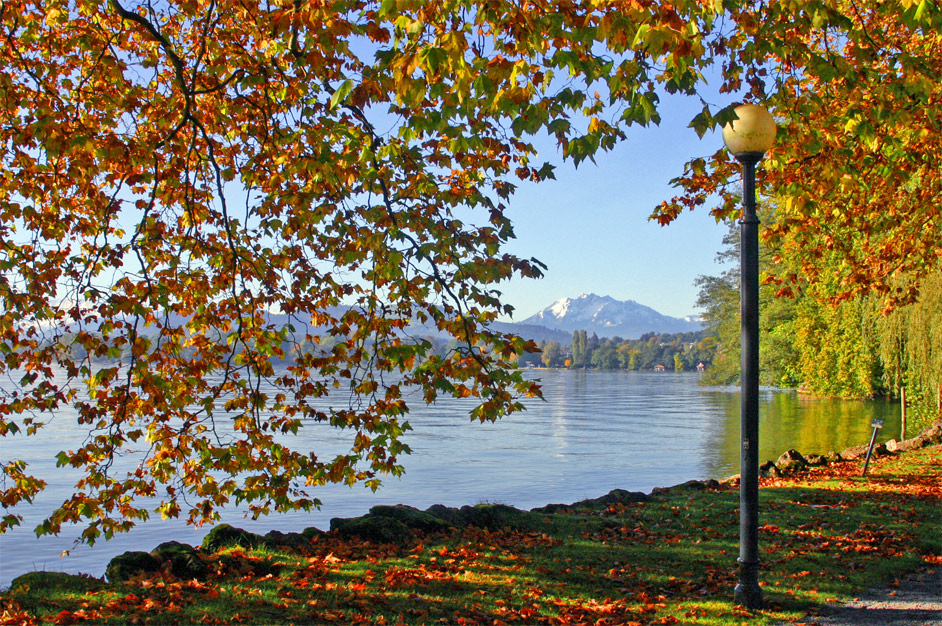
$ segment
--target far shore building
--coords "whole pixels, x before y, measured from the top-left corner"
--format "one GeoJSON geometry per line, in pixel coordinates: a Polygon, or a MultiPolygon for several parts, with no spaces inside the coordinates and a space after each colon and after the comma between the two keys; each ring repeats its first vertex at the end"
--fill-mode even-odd
{"type": "Polygon", "coordinates": [[[654,371],[657,372],[664,372],[666,371],[666,367],[662,364],[658,364],[654,366],[654,371]]]}

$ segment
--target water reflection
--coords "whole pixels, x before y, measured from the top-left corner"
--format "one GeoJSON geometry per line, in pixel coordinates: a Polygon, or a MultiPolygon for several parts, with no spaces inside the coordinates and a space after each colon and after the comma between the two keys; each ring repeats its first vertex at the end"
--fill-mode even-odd
{"type": "MultiPolygon", "coordinates": [[[[885,401],[853,401],[815,397],[791,391],[763,390],[760,396],[759,461],[774,460],[787,449],[795,449],[804,454],[825,454],[830,450],[839,451],[851,446],[868,444],[872,432],[871,423],[875,418],[885,421],[880,440],[886,440],[898,435],[900,428],[899,405],[885,401]]],[[[704,400],[721,419],[710,432],[707,448],[714,452],[705,457],[707,474],[719,476],[725,473],[738,473],[739,451],[739,392],[731,390],[704,390],[704,400]]]]}

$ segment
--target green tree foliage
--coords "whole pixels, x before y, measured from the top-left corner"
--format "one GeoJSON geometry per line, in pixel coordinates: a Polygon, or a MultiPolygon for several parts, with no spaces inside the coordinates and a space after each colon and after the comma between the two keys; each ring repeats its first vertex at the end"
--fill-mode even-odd
{"type": "MultiPolygon", "coordinates": [[[[709,337],[706,331],[670,334],[647,333],[637,340],[626,340],[619,337],[606,338],[588,337],[586,331],[574,331],[573,336],[573,367],[576,367],[575,354],[580,353],[584,359],[579,368],[586,367],[607,370],[619,369],[636,370],[652,370],[659,364],[670,370],[679,369],[677,371],[696,370],[699,363],[709,365],[713,360],[716,343],[709,337]],[[587,341],[584,351],[581,347],[583,341],[587,341]]],[[[565,355],[565,349],[554,342],[542,344],[544,352],[543,363],[549,367],[561,366],[559,355],[565,355]],[[547,349],[552,350],[553,358],[547,359],[545,353],[547,349]]]]}
{"type": "MultiPolygon", "coordinates": [[[[704,379],[710,384],[728,385],[738,383],[740,374],[740,342],[741,336],[740,309],[739,224],[731,224],[723,240],[724,248],[717,254],[716,261],[727,268],[717,276],[701,275],[694,282],[699,288],[697,305],[703,312],[706,327],[715,343],[715,355],[704,379]]],[[[791,387],[797,383],[791,365],[793,361],[792,348],[796,300],[776,297],[777,288],[771,284],[762,284],[760,290],[760,382],[765,385],[791,387]]],[[[771,265],[774,254],[765,243],[760,241],[760,271],[764,271],[771,265]]],[[[772,205],[762,205],[760,209],[760,217],[764,223],[772,222],[774,213],[772,205]]]]}
{"type": "MultiPolygon", "coordinates": [[[[774,279],[760,287],[760,380],[765,384],[799,388],[815,394],[848,398],[864,398],[886,395],[900,397],[905,392],[912,425],[921,426],[942,415],[942,349],[942,270],[922,277],[917,301],[885,311],[882,297],[875,294],[840,299],[839,272],[821,272],[815,280],[796,284],[785,297],[774,279]]],[[[702,276],[696,281],[700,288],[698,303],[704,310],[708,330],[717,341],[716,356],[705,380],[712,383],[727,384],[738,382],[740,338],[738,272],[736,267],[716,276],[702,276]]],[[[766,270],[774,259],[779,270],[797,266],[801,262],[788,254],[789,245],[777,246],[782,240],[776,238],[760,243],[760,265],[766,270]]],[[[727,263],[738,258],[738,234],[734,225],[725,240],[727,246],[717,257],[727,263]]],[[[774,225],[776,205],[769,203],[763,212],[763,221],[774,225]]],[[[822,265],[840,262],[835,255],[821,260],[822,265]]]]}
{"type": "Polygon", "coordinates": [[[616,347],[613,342],[603,342],[591,352],[591,364],[594,368],[601,369],[617,369],[619,366],[619,361],[616,354],[616,347]]]}
{"type": "Polygon", "coordinates": [[[575,369],[584,367],[588,364],[587,349],[587,339],[585,330],[577,330],[573,332],[571,348],[572,354],[572,362],[571,367],[575,369]]]}
{"type": "Polygon", "coordinates": [[[926,277],[920,286],[918,301],[905,307],[898,308],[887,314],[877,314],[873,305],[870,317],[875,326],[875,340],[878,344],[878,353],[883,369],[883,380],[889,390],[899,397],[906,390],[906,398],[917,426],[942,415],[942,270],[926,277]]]}
{"type": "Polygon", "coordinates": [[[546,367],[556,367],[562,365],[562,356],[560,344],[554,341],[548,341],[543,345],[542,352],[542,364],[546,367]]]}
{"type": "Polygon", "coordinates": [[[867,317],[863,314],[867,304],[857,300],[833,304],[824,302],[812,295],[805,295],[796,309],[794,321],[791,326],[792,350],[797,362],[789,366],[803,387],[818,394],[848,398],[863,398],[875,396],[881,388],[879,379],[877,354],[868,336],[867,317]]]}

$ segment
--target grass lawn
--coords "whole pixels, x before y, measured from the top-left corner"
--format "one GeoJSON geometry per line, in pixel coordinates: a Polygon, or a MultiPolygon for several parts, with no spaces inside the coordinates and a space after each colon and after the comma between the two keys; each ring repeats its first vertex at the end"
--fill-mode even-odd
{"type": "Polygon", "coordinates": [[[761,582],[768,608],[752,613],[732,604],[738,553],[738,490],[734,482],[711,489],[688,487],[656,492],[644,501],[543,513],[521,513],[508,518],[504,528],[462,527],[412,535],[400,544],[379,544],[328,534],[291,550],[230,548],[200,557],[210,571],[198,580],[178,579],[165,570],[114,584],[91,578],[41,573],[27,575],[0,597],[0,624],[418,624],[584,624],[603,625],[700,624],[712,626],[800,621],[814,606],[850,599],[869,586],[889,584],[906,572],[931,563],[942,568],[942,447],[936,446],[873,460],[867,478],[859,477],[862,461],[843,462],[782,478],[762,480],[760,494],[761,582]]]}

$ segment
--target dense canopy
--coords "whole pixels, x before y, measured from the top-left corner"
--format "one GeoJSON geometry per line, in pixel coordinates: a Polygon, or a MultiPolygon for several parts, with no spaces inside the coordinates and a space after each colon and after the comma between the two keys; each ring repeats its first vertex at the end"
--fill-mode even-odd
{"type": "MultiPolygon", "coordinates": [[[[742,28],[731,36],[723,71],[729,88],[741,80],[771,110],[780,123],[779,140],[764,164],[763,189],[778,200],[775,225],[766,235],[789,246],[782,253],[801,260],[802,275],[814,279],[837,270],[836,300],[870,292],[881,294],[888,308],[916,299],[920,279],[939,266],[942,258],[942,118],[938,115],[942,94],[942,12],[935,2],[863,2],[837,0],[824,2],[762,3],[753,8],[749,2],[734,18],[742,28]]],[[[654,216],[666,223],[684,209],[708,202],[718,190],[724,199],[717,215],[728,215],[736,211],[739,188],[728,184],[737,177],[735,161],[722,149],[709,158],[691,160],[684,175],[675,180],[685,193],[660,207],[654,216]]],[[[770,274],[790,293],[798,274],[776,275],[774,268],[770,274]]]]}

